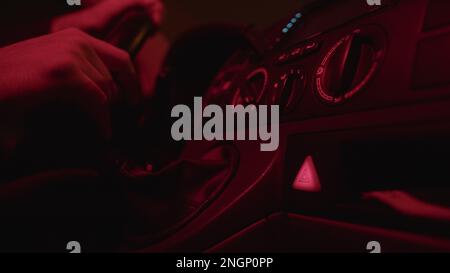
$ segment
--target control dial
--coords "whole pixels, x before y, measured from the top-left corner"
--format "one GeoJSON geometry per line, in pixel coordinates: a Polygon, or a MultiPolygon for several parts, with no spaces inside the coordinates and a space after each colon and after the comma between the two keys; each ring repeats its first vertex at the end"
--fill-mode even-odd
{"type": "Polygon", "coordinates": [[[385,47],[384,38],[382,31],[375,27],[367,27],[364,29],[357,29],[339,40],[328,52],[317,69],[315,75],[315,84],[316,90],[320,97],[326,102],[334,104],[348,100],[362,89],[374,75],[380,65],[384,52],[385,47]]]}

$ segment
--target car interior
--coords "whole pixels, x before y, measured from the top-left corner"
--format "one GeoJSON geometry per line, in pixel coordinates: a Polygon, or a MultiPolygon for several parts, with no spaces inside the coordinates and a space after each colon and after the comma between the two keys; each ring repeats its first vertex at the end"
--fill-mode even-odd
{"type": "MultiPolygon", "coordinates": [[[[313,1],[267,1],[250,1],[240,9],[238,1],[230,2],[239,13],[224,9],[220,15],[192,6],[196,14],[173,9],[173,19],[165,26],[170,43],[155,81],[155,93],[150,100],[142,102],[142,112],[120,107],[113,113],[115,140],[106,146],[86,138],[84,125],[77,125],[77,145],[43,135],[30,124],[32,136],[14,160],[4,164],[4,180],[16,180],[0,189],[0,195],[27,217],[11,217],[2,234],[30,233],[27,227],[34,226],[30,236],[21,235],[27,249],[53,251],[68,238],[83,237],[86,251],[118,251],[152,253],[182,252],[229,253],[370,252],[368,242],[380,242],[383,252],[450,252],[450,186],[446,184],[450,176],[450,59],[450,2],[438,0],[382,0],[380,5],[361,0],[313,1]],[[170,137],[172,123],[171,110],[176,104],[192,105],[193,97],[203,97],[203,104],[232,105],[280,105],[280,145],[276,151],[260,151],[260,141],[175,141],[170,137]],[[36,200],[36,186],[23,192],[27,183],[54,185],[36,200]],[[58,192],[58,197],[47,199],[48,191],[58,192]],[[218,18],[232,18],[225,22],[216,22],[218,18]],[[60,214],[63,209],[71,217],[60,214]]],[[[113,27],[108,40],[137,57],[147,35],[153,31],[138,13],[128,13],[115,28],[130,28],[126,38],[115,36],[113,27]]],[[[185,2],[167,1],[169,7],[190,6],[185,2]]],[[[12,249],[23,247],[15,241],[3,246],[12,249]]],[[[66,126],[55,120],[49,123],[49,128],[66,126]]]]}
{"type": "MultiPolygon", "coordinates": [[[[237,47],[219,70],[203,96],[210,102],[222,105],[240,103],[281,105],[281,148],[274,153],[260,152],[254,142],[234,142],[239,162],[230,181],[225,184],[222,191],[206,209],[176,234],[159,243],[144,249],[150,251],[173,251],[186,250],[219,252],[254,251],[307,252],[366,252],[365,243],[375,239],[383,243],[384,251],[448,251],[448,202],[446,184],[448,151],[446,147],[448,106],[446,102],[449,66],[446,55],[449,5],[444,1],[383,1],[383,6],[370,6],[364,1],[314,1],[290,13],[260,34],[245,28],[242,45],[231,45],[237,47]],[[308,187],[308,183],[319,183],[318,187],[308,187]]],[[[216,143],[187,143],[183,152],[188,155],[215,148],[216,143]]],[[[194,51],[209,52],[196,44],[194,51]]],[[[185,54],[199,61],[196,53],[185,54]]],[[[195,60],[187,59],[187,67],[195,60]]],[[[180,52],[176,46],[171,51],[180,52]]]]}

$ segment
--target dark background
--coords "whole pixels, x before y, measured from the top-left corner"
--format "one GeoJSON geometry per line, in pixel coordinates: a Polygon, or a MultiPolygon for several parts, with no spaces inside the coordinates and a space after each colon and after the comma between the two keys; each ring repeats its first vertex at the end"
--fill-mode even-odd
{"type": "Polygon", "coordinates": [[[163,27],[163,31],[168,38],[172,41],[181,33],[194,27],[200,25],[213,22],[226,22],[238,24],[254,24],[259,27],[264,28],[285,17],[291,12],[312,0],[164,0],[166,8],[166,15],[163,27]]]}

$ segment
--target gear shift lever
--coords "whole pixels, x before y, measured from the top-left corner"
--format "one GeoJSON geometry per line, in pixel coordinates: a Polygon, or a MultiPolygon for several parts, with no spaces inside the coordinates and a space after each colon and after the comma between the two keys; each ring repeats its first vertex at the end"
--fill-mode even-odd
{"type": "Polygon", "coordinates": [[[123,15],[115,24],[110,32],[106,37],[106,41],[128,52],[132,58],[134,58],[148,37],[154,33],[155,29],[153,24],[144,11],[136,10],[131,10],[123,15]]]}
{"type": "Polygon", "coordinates": [[[139,247],[138,243],[144,245],[163,238],[186,224],[210,204],[225,188],[232,178],[238,166],[238,153],[233,146],[226,144],[215,147],[207,152],[200,159],[183,158],[158,171],[146,171],[142,169],[123,166],[122,173],[126,180],[123,184],[126,188],[127,196],[129,222],[127,238],[132,238],[130,244],[139,247]]]}

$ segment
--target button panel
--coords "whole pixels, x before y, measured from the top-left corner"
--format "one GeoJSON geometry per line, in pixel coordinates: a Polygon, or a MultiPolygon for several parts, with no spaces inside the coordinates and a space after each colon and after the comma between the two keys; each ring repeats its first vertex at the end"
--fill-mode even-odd
{"type": "Polygon", "coordinates": [[[294,47],[289,50],[282,53],[277,57],[277,63],[280,64],[292,61],[311,54],[315,52],[319,49],[320,45],[320,42],[316,41],[311,41],[304,44],[299,45],[294,47]]]}

